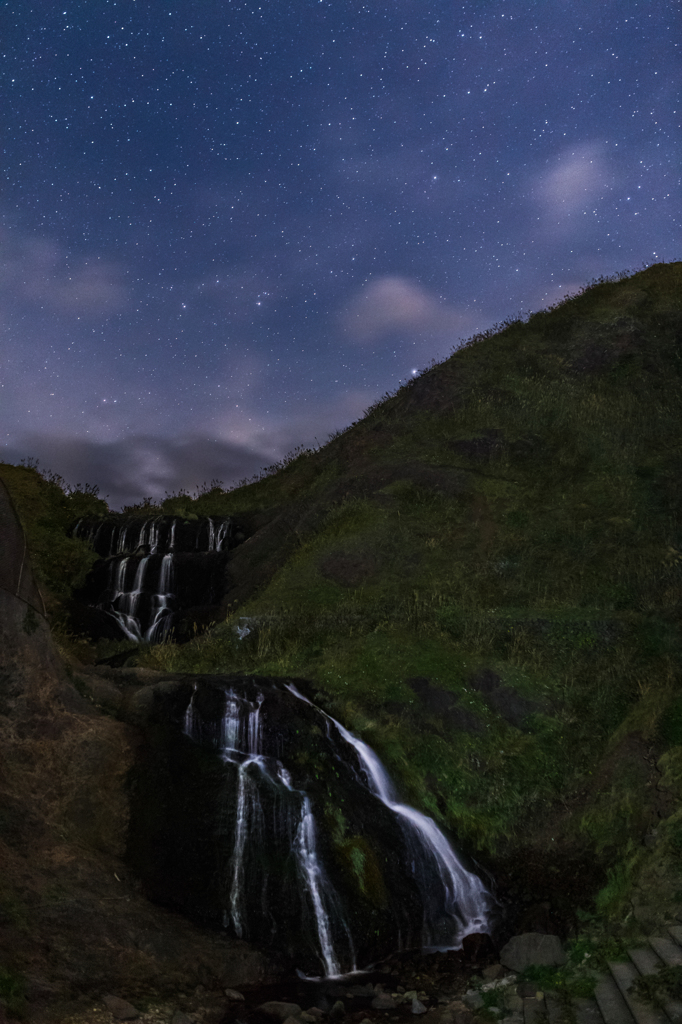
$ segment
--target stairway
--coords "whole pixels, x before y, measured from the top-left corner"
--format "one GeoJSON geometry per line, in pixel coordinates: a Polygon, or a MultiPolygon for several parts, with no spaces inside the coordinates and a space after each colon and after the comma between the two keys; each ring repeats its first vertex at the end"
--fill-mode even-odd
{"type": "MultiPolygon", "coordinates": [[[[669,934],[649,937],[647,947],[628,950],[630,962],[609,962],[609,974],[595,973],[596,986],[594,999],[576,998],[572,1000],[576,1024],[682,1024],[682,1002],[670,1000],[662,1011],[628,993],[628,988],[636,978],[654,973],[660,965],[682,965],[682,925],[674,925],[662,930],[669,934]]],[[[565,1010],[556,996],[546,993],[544,1003],[533,997],[523,999],[523,1024],[539,1024],[545,1016],[549,1024],[563,1024],[566,1019],[565,1010]]],[[[521,1024],[521,1013],[505,1021],[521,1024]]]]}

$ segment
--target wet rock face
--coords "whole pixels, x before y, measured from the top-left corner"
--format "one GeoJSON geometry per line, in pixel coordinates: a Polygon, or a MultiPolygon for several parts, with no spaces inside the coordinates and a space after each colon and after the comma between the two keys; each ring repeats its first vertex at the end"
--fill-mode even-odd
{"type": "Polygon", "coordinates": [[[95,638],[128,639],[159,643],[172,629],[179,640],[193,635],[194,625],[203,626],[219,617],[219,605],[226,589],[225,574],[230,550],[245,538],[229,517],[206,517],[187,520],[174,516],[158,516],[150,519],[131,517],[123,519],[82,520],[74,526],[73,534],[91,541],[101,560],[95,564],[82,590],[76,595],[71,625],[95,638]]]}
{"type": "MultiPolygon", "coordinates": [[[[370,791],[360,758],[339,730],[318,709],[286,690],[287,680],[217,676],[175,678],[136,695],[137,718],[146,738],[131,780],[131,817],[128,860],[153,900],[264,947],[284,952],[293,967],[312,974],[333,974],[373,960],[397,948],[420,946],[428,929],[447,938],[464,931],[471,911],[460,906],[460,921],[450,913],[436,861],[419,848],[417,829],[411,832],[391,806],[370,791]]],[[[462,892],[472,877],[462,868],[462,892]]]]}

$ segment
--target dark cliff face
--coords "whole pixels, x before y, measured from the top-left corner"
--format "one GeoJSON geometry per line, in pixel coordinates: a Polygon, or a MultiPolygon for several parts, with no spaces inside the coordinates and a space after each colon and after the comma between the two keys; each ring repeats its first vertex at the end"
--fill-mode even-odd
{"type": "Polygon", "coordinates": [[[34,578],[25,536],[12,502],[0,480],[0,910],[0,958],[5,986],[13,984],[8,1014],[13,1018],[44,1023],[64,1014],[83,1010],[83,1001],[111,989],[134,999],[152,989],[170,991],[209,982],[224,986],[262,981],[270,968],[262,957],[246,944],[195,927],[179,915],[154,906],[142,896],[123,859],[129,814],[125,780],[139,742],[135,727],[117,720],[92,697],[83,697],[84,687],[70,666],[64,664],[45,617],[42,596],[34,578]]]}
{"type": "Polygon", "coordinates": [[[131,813],[128,859],[152,899],[181,911],[200,923],[221,927],[261,946],[285,952],[292,967],[317,975],[368,963],[397,948],[421,946],[430,909],[425,902],[424,891],[440,892],[437,865],[419,851],[397,815],[369,789],[359,757],[324,714],[286,689],[287,680],[217,676],[176,679],[134,699],[126,713],[135,716],[143,706],[145,742],[131,778],[131,813]]]}

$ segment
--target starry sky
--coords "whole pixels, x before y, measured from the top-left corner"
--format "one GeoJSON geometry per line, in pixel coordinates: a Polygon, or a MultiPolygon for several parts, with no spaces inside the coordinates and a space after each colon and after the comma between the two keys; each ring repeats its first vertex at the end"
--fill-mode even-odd
{"type": "Polygon", "coordinates": [[[219,479],[227,486],[358,419],[372,402],[474,334],[507,317],[555,302],[597,276],[680,258],[680,8],[666,0],[347,0],[88,0],[2,3],[3,186],[0,195],[0,433],[4,462],[32,458],[71,482],[98,484],[112,507],[219,479]]]}

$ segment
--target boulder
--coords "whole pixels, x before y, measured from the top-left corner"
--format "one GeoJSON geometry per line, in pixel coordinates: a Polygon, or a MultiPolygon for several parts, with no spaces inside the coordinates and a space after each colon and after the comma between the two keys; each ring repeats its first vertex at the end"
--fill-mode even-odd
{"type": "Polygon", "coordinates": [[[370,1004],[372,1009],[382,1010],[393,1009],[396,1004],[390,994],[385,992],[380,992],[375,995],[370,1004]]]}
{"type": "Polygon", "coordinates": [[[462,945],[462,953],[469,962],[473,964],[480,961],[484,961],[496,953],[495,947],[489,934],[481,932],[476,932],[465,936],[462,945]]]}
{"type": "Polygon", "coordinates": [[[125,1000],[116,996],[110,994],[106,994],[101,998],[109,1011],[116,1020],[134,1020],[139,1018],[139,1012],[134,1006],[125,1000]]]}
{"type": "Polygon", "coordinates": [[[454,1000],[447,1005],[443,1011],[440,1018],[441,1024],[472,1024],[473,1018],[473,1013],[462,1000],[454,1000]]]}
{"type": "Polygon", "coordinates": [[[482,995],[478,991],[470,989],[463,995],[462,1000],[464,1002],[465,1006],[472,1010],[478,1010],[485,1004],[482,995]]]}
{"type": "Polygon", "coordinates": [[[558,936],[538,933],[530,932],[521,935],[515,936],[504,946],[500,953],[500,961],[503,966],[516,972],[521,972],[531,965],[540,966],[560,966],[566,963],[567,959],[558,936]]]}
{"type": "Polygon", "coordinates": [[[180,1011],[176,1011],[173,1016],[171,1020],[171,1024],[194,1024],[190,1017],[187,1016],[184,1012],[180,1011]]]}
{"type": "Polygon", "coordinates": [[[257,1008],[269,1016],[285,1021],[288,1017],[297,1017],[301,1012],[301,1007],[297,1004],[280,1001],[269,1001],[262,1004],[257,1008]]]}

